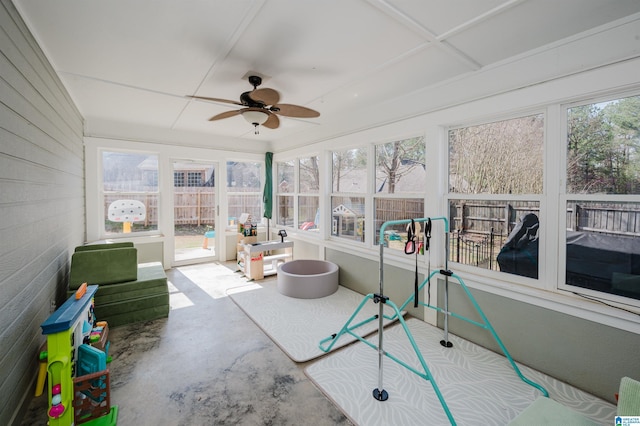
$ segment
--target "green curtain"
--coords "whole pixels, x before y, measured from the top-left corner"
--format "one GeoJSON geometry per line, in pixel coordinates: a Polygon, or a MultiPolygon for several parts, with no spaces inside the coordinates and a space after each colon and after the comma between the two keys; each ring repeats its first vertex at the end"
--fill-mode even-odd
{"type": "Polygon", "coordinates": [[[265,158],[265,181],[263,193],[263,211],[264,209],[263,217],[270,219],[272,218],[273,197],[272,178],[272,170],[273,152],[267,152],[265,158]]]}

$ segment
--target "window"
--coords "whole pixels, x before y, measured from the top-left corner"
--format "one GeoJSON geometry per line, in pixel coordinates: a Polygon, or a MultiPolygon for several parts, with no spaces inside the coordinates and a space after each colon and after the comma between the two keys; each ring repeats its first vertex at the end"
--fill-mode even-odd
{"type": "MultiPolygon", "coordinates": [[[[426,180],[425,147],[424,137],[415,137],[383,144],[375,146],[375,175],[376,179],[374,201],[374,225],[376,232],[374,244],[379,244],[379,231],[384,222],[395,220],[400,220],[424,217],[424,187],[426,180]]],[[[384,241],[389,248],[403,250],[406,242],[406,226],[392,225],[385,229],[384,241]]]]}
{"type": "Polygon", "coordinates": [[[276,162],[276,187],[275,189],[277,194],[276,201],[277,207],[276,224],[282,226],[293,226],[294,222],[294,194],[295,184],[294,161],[288,161],[284,162],[276,162]]]}
{"type": "Polygon", "coordinates": [[[320,213],[319,209],[320,203],[319,197],[320,177],[319,156],[303,157],[298,160],[299,170],[299,181],[298,211],[298,229],[304,231],[311,231],[318,232],[320,228],[320,213]]]}
{"type": "Polygon", "coordinates": [[[304,231],[313,231],[318,232],[320,228],[320,221],[319,200],[319,196],[298,196],[298,229],[304,231]]]}
{"type": "Polygon", "coordinates": [[[566,257],[565,272],[566,284],[586,289],[640,300],[640,205],[637,201],[640,188],[640,96],[635,96],[567,108],[566,205],[566,257]]]}
{"type": "Polygon", "coordinates": [[[212,186],[210,182],[206,181],[206,170],[201,170],[197,171],[174,171],[174,187],[193,187],[212,186]]]}
{"type": "Polygon", "coordinates": [[[362,242],[364,241],[364,224],[365,218],[364,209],[365,201],[364,197],[355,197],[331,196],[331,202],[332,222],[331,235],[362,242]]]}
{"type": "Polygon", "coordinates": [[[257,223],[261,220],[262,214],[262,184],[261,180],[263,163],[255,162],[243,162],[227,161],[227,186],[228,208],[228,216],[231,218],[240,218],[243,213],[247,213],[251,216],[253,223],[257,223]]]}
{"type": "Polygon", "coordinates": [[[331,235],[342,238],[363,242],[365,238],[364,224],[365,220],[365,197],[351,194],[362,194],[367,192],[367,148],[357,148],[343,151],[333,151],[332,156],[332,185],[331,208],[331,235]]]}
{"type": "Polygon", "coordinates": [[[318,156],[299,158],[299,192],[306,194],[319,194],[320,178],[319,166],[318,161],[319,161],[318,156]]]}
{"type": "Polygon", "coordinates": [[[320,196],[319,192],[320,184],[319,156],[310,156],[276,163],[277,177],[277,225],[295,227],[301,231],[318,232],[320,228],[320,196]]]}
{"type": "Polygon", "coordinates": [[[174,187],[184,187],[185,185],[185,180],[184,173],[182,172],[174,172],[174,187]]]}
{"type": "Polygon", "coordinates": [[[204,181],[203,176],[203,171],[199,171],[195,172],[191,171],[187,173],[187,186],[190,187],[198,187],[203,186],[204,181]]]}
{"type": "Polygon", "coordinates": [[[541,114],[449,130],[449,207],[450,235],[449,260],[463,264],[538,279],[538,233],[540,217],[540,200],[543,190],[543,160],[544,120],[541,114]]]}
{"type": "Polygon", "coordinates": [[[458,199],[449,201],[449,260],[455,262],[480,268],[504,272],[532,278],[538,278],[538,257],[539,201],[493,200],[483,197],[479,199],[458,199]]]}
{"type": "Polygon", "coordinates": [[[158,156],[153,154],[104,151],[102,155],[102,166],[103,170],[102,183],[102,194],[105,216],[104,233],[108,235],[154,231],[158,230],[158,156]],[[125,206],[129,211],[119,210],[119,214],[114,214],[119,205],[125,206]]]}

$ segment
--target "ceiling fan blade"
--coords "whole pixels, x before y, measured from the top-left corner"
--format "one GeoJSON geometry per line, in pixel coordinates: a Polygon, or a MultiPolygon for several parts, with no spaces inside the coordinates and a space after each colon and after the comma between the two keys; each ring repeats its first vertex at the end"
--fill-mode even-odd
{"type": "Polygon", "coordinates": [[[235,101],[225,99],[217,98],[206,97],[196,96],[185,96],[189,98],[203,100],[215,102],[226,103],[243,106],[242,105],[242,103],[235,101]]]}
{"type": "Polygon", "coordinates": [[[260,89],[256,89],[248,94],[251,99],[257,102],[261,102],[267,105],[273,105],[279,102],[280,96],[276,90],[268,88],[264,88],[260,89]]]}
{"type": "Polygon", "coordinates": [[[278,104],[272,106],[277,109],[278,107],[279,111],[273,111],[280,115],[289,117],[300,118],[312,118],[319,117],[320,113],[312,109],[296,105],[288,104],[278,104]]]}
{"type": "Polygon", "coordinates": [[[270,129],[275,129],[279,127],[280,123],[280,121],[276,114],[270,113],[268,119],[261,125],[263,126],[270,129]]]}
{"type": "Polygon", "coordinates": [[[243,109],[239,110],[236,110],[224,112],[216,115],[210,118],[209,121],[214,121],[231,117],[238,115],[240,115],[243,110],[243,109]]]}

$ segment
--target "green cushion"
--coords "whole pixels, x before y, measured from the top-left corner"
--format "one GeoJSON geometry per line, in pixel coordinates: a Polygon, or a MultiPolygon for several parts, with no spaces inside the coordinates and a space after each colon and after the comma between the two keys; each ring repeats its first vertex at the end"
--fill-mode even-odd
{"type": "Polygon", "coordinates": [[[168,303],[160,305],[128,312],[117,314],[111,314],[101,317],[96,317],[100,320],[103,320],[108,322],[110,328],[113,328],[134,323],[154,320],[168,317],[170,308],[168,303]]]}
{"type": "Polygon", "coordinates": [[[169,301],[169,293],[162,295],[156,295],[143,297],[120,302],[109,303],[95,306],[95,312],[96,318],[100,321],[107,321],[110,327],[116,327],[122,325],[140,321],[144,321],[168,316],[170,308],[169,301]]]}
{"type": "Polygon", "coordinates": [[[69,290],[76,290],[82,283],[86,282],[91,285],[102,285],[136,280],[138,271],[137,258],[137,249],[133,247],[126,247],[124,248],[113,248],[107,249],[85,250],[76,252],[72,255],[69,282],[69,290]]]}
{"type": "MultiPolygon", "coordinates": [[[[96,318],[101,321],[108,321],[110,328],[131,323],[168,317],[170,308],[167,278],[161,263],[155,262],[138,265],[137,280],[99,286],[94,298],[94,306],[96,318]]],[[[69,290],[66,294],[70,297],[74,295],[75,290],[69,290]]]]}
{"type": "MultiPolygon", "coordinates": [[[[154,266],[141,266],[138,270],[138,280],[121,283],[104,285],[99,287],[94,297],[94,303],[97,305],[122,301],[150,295],[165,294],[168,292],[167,279],[161,264],[159,262],[154,266]]],[[[67,290],[67,296],[70,297],[75,293],[75,290],[67,290]]]]}
{"type": "Polygon", "coordinates": [[[540,397],[509,423],[509,426],[537,426],[552,425],[575,426],[598,426],[599,424],[549,398],[544,397],[540,397]]]}
{"type": "Polygon", "coordinates": [[[133,242],[119,242],[115,243],[93,244],[86,245],[75,247],[75,252],[82,251],[99,250],[106,249],[121,248],[134,247],[133,242]]]}
{"type": "Polygon", "coordinates": [[[623,377],[621,380],[618,396],[617,415],[624,416],[640,416],[640,382],[628,377],[623,377]]]}
{"type": "Polygon", "coordinates": [[[100,320],[109,316],[121,314],[158,306],[169,305],[169,293],[164,294],[159,294],[140,297],[123,301],[109,303],[101,305],[95,305],[96,318],[100,320]]]}
{"type": "Polygon", "coordinates": [[[167,278],[161,263],[154,263],[152,264],[146,264],[138,266],[138,280],[99,286],[94,299],[96,305],[99,305],[153,295],[164,294],[168,294],[167,278]]]}

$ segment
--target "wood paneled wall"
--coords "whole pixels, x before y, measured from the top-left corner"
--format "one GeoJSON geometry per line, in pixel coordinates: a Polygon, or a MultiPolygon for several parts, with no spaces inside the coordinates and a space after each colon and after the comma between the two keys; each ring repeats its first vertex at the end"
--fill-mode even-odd
{"type": "Polygon", "coordinates": [[[85,223],[83,125],[82,117],[10,0],[0,0],[0,424],[5,425],[20,422],[23,408],[33,396],[37,369],[37,352],[45,339],[39,326],[50,314],[51,301],[63,303],[71,250],[84,242],[85,223]]]}

